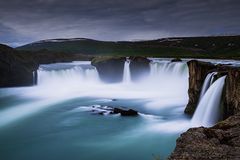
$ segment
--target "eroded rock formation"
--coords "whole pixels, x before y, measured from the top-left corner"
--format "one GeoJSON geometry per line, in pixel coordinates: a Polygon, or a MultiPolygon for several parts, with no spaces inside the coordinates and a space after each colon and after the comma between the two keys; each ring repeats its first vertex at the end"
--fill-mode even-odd
{"type": "Polygon", "coordinates": [[[142,77],[147,76],[150,72],[150,65],[149,67],[150,60],[144,57],[130,57],[131,63],[130,63],[131,79],[134,81],[138,81],[142,77]]]}
{"type": "Polygon", "coordinates": [[[222,99],[223,99],[222,112],[222,116],[224,120],[218,123],[214,126],[210,128],[206,128],[202,127],[189,129],[188,131],[184,133],[178,138],[176,147],[174,151],[169,158],[171,160],[177,160],[181,159],[192,160],[192,159],[197,160],[211,159],[215,160],[224,159],[231,159],[235,160],[240,159],[240,68],[226,65],[218,65],[215,67],[206,67],[206,65],[199,65],[200,62],[191,61],[188,63],[190,71],[189,84],[190,85],[189,92],[189,103],[186,110],[190,110],[194,112],[196,106],[194,107],[194,103],[198,99],[199,93],[199,88],[196,86],[201,86],[200,81],[202,84],[201,80],[205,78],[204,74],[201,73],[202,70],[207,73],[212,71],[212,69],[219,71],[215,78],[218,78],[224,75],[227,75],[225,82],[222,99]],[[202,79],[197,76],[203,76],[202,79]],[[200,73],[197,72],[199,69],[200,73]]]}
{"type": "Polygon", "coordinates": [[[194,60],[188,62],[189,74],[189,88],[188,93],[189,97],[189,101],[185,110],[185,113],[191,115],[193,114],[196,108],[198,103],[201,90],[205,78],[209,72],[214,71],[216,68],[217,67],[212,64],[207,62],[202,62],[194,60]]]}
{"type": "Polygon", "coordinates": [[[226,83],[225,81],[224,99],[224,104],[223,113],[224,113],[223,117],[226,118],[232,115],[234,115],[238,113],[240,113],[240,68],[228,68],[227,72],[226,83]]]}
{"type": "Polygon", "coordinates": [[[224,121],[220,122],[213,127],[209,128],[199,127],[201,128],[192,128],[188,130],[188,131],[184,133],[178,138],[176,148],[172,154],[169,158],[169,160],[205,160],[209,159],[214,160],[236,160],[240,159],[240,115],[238,114],[228,118],[224,121]]]}
{"type": "Polygon", "coordinates": [[[117,58],[109,57],[97,57],[99,58],[94,58],[92,61],[92,65],[96,67],[98,71],[100,77],[102,81],[106,82],[111,83],[121,82],[123,78],[123,71],[124,65],[126,58],[124,57],[115,57],[117,58]]]}

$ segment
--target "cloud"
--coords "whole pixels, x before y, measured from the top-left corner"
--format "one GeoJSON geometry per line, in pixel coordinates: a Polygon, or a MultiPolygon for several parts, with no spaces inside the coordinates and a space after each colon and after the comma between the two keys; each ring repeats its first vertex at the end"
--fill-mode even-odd
{"type": "Polygon", "coordinates": [[[15,43],[25,43],[37,40],[51,38],[58,38],[81,37],[92,38],[102,40],[122,40],[145,39],[151,39],[169,36],[184,36],[205,35],[228,34],[240,34],[240,2],[237,0],[207,0],[203,1],[195,0],[142,0],[135,1],[135,0],[77,0],[33,0],[26,2],[19,0],[9,0],[7,1],[0,1],[0,25],[0,31],[5,33],[0,37],[0,42],[15,43]]]}

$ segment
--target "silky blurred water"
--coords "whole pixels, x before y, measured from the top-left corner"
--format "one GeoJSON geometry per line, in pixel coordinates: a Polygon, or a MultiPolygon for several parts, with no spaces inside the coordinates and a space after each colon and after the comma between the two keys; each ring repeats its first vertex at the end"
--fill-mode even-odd
{"type": "Polygon", "coordinates": [[[40,75],[40,82],[37,86],[29,87],[0,89],[0,159],[7,160],[17,160],[21,159],[36,160],[40,159],[61,160],[71,159],[72,160],[88,160],[105,159],[114,160],[153,159],[160,156],[162,159],[166,159],[173,150],[175,146],[175,142],[180,133],[188,129],[190,120],[185,116],[183,111],[188,100],[187,92],[188,86],[188,73],[187,69],[185,64],[164,64],[165,68],[164,70],[159,69],[163,64],[153,64],[152,70],[156,75],[151,75],[144,80],[136,84],[132,82],[116,84],[104,84],[100,81],[92,67],[87,67],[88,63],[84,63],[84,67],[75,66],[77,62],[72,66],[67,65],[60,69],[58,68],[64,64],[57,64],[49,66],[41,66],[40,75]],[[91,112],[96,105],[129,108],[139,111],[139,116],[125,117],[118,115],[102,115],[91,112]],[[171,69],[171,74],[168,73],[171,69]]]}

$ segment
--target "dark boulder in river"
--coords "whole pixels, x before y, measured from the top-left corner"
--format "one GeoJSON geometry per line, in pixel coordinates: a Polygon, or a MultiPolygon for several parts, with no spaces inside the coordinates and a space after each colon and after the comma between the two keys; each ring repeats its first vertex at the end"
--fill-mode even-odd
{"type": "Polygon", "coordinates": [[[91,64],[96,67],[97,70],[102,81],[109,83],[114,83],[121,82],[123,78],[123,71],[124,65],[126,58],[124,57],[97,57],[92,60],[91,64]]]}
{"type": "Polygon", "coordinates": [[[131,62],[130,65],[131,79],[134,81],[138,81],[142,77],[147,76],[150,72],[150,64],[149,66],[150,60],[144,57],[130,57],[131,62]]]}
{"type": "Polygon", "coordinates": [[[114,114],[116,114],[120,113],[122,117],[123,116],[137,116],[138,114],[138,112],[134,110],[130,109],[126,110],[118,108],[114,108],[113,111],[114,114]]]}

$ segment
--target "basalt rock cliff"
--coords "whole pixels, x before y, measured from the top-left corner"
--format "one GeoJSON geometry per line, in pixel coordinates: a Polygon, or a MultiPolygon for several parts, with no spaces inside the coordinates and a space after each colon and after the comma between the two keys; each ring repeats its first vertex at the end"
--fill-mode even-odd
{"type": "Polygon", "coordinates": [[[198,128],[192,128],[188,130],[188,131],[184,133],[178,138],[176,148],[172,154],[169,158],[169,160],[226,160],[236,160],[240,159],[240,115],[238,114],[228,118],[224,121],[220,122],[213,127],[209,128],[200,127],[198,128]]]}
{"type": "Polygon", "coordinates": [[[147,76],[150,72],[150,64],[149,66],[150,60],[144,57],[130,57],[131,62],[130,65],[131,78],[133,81],[137,81],[141,79],[142,77],[147,76]]]}
{"type": "Polygon", "coordinates": [[[203,83],[202,80],[206,77],[205,73],[208,73],[214,71],[219,71],[215,78],[225,75],[227,76],[225,80],[225,86],[223,90],[222,101],[222,116],[223,120],[218,123],[214,126],[210,128],[206,128],[202,127],[189,129],[188,131],[184,133],[178,138],[176,147],[174,151],[169,158],[171,160],[183,159],[190,160],[205,160],[209,159],[216,160],[222,159],[226,160],[231,159],[235,160],[240,159],[240,93],[240,68],[231,66],[223,65],[218,65],[209,67],[209,65],[203,64],[201,62],[192,61],[188,62],[189,68],[189,103],[186,109],[190,113],[194,112],[198,100],[201,87],[203,83]],[[204,76],[201,78],[197,76],[204,76]],[[202,71],[202,70],[204,70],[204,75],[202,71]],[[200,70],[200,73],[196,72],[200,70]]]}
{"type": "Polygon", "coordinates": [[[96,68],[98,71],[100,77],[102,81],[110,83],[114,83],[121,82],[123,78],[123,71],[124,65],[126,58],[124,57],[118,57],[114,58],[110,57],[98,57],[93,59],[91,64],[96,67],[96,68]]]}
{"type": "Polygon", "coordinates": [[[186,63],[188,64],[189,72],[189,87],[188,91],[189,99],[187,106],[185,110],[185,113],[191,115],[193,114],[197,106],[201,90],[202,86],[204,82],[205,78],[209,72],[213,71],[216,67],[211,63],[193,60],[186,63]]]}

